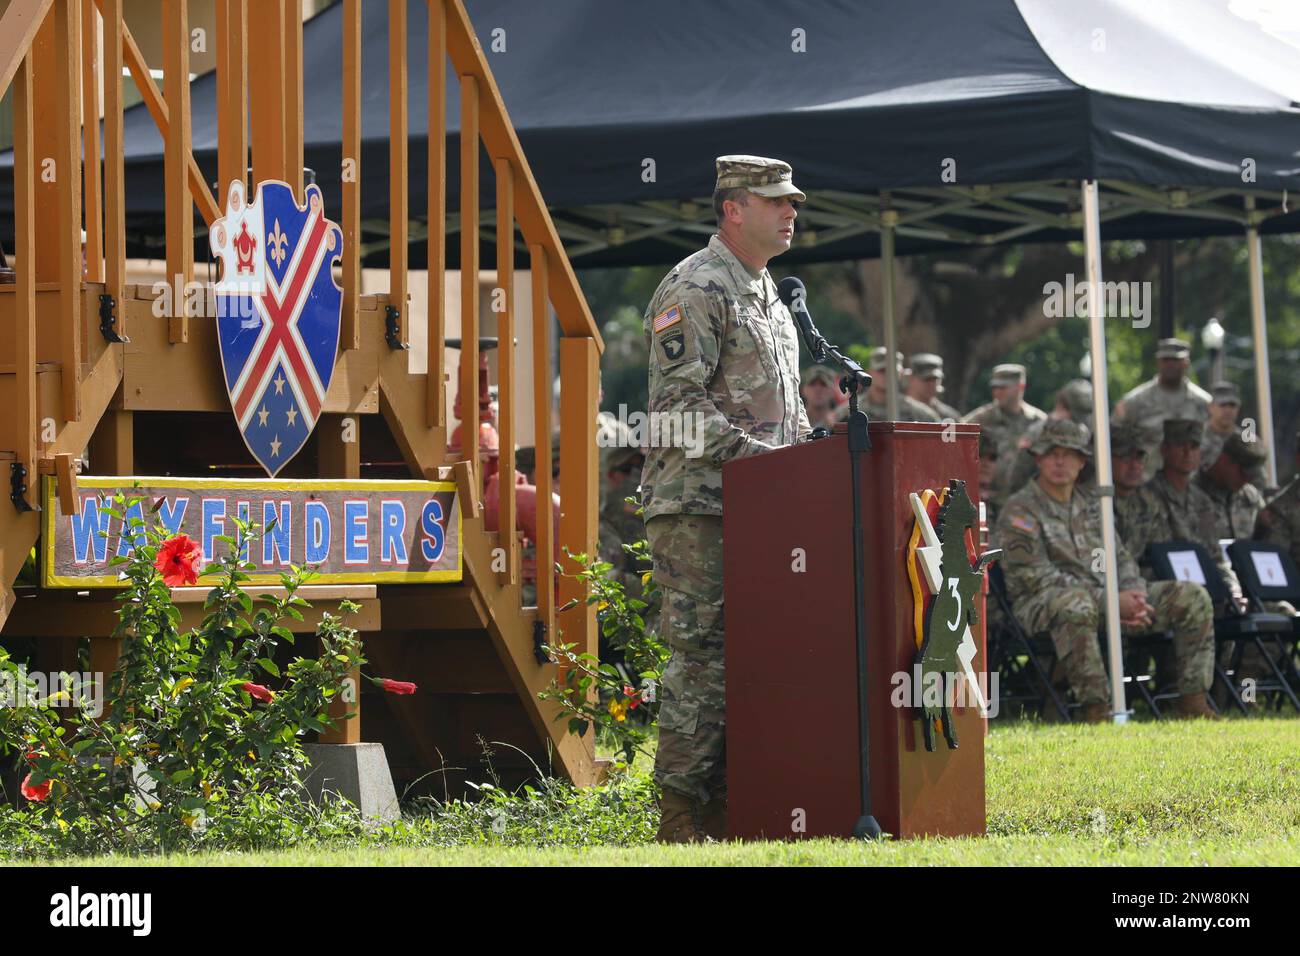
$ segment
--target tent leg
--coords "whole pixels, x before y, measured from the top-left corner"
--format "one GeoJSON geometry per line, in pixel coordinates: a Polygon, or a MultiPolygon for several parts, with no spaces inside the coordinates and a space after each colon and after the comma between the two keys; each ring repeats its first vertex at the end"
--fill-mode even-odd
{"type": "Polygon", "coordinates": [[[1252,335],[1254,350],[1257,410],[1259,427],[1257,436],[1267,453],[1266,478],[1269,488],[1277,488],[1277,471],[1271,398],[1271,385],[1265,305],[1261,239],[1254,213],[1255,197],[1246,197],[1246,207],[1250,214],[1250,223],[1246,232],[1248,259],[1252,335]]]}
{"type": "Polygon", "coordinates": [[[899,415],[899,403],[900,385],[896,363],[894,357],[897,351],[897,323],[895,307],[895,225],[897,221],[897,211],[882,207],[881,220],[882,320],[886,353],[886,382],[887,392],[886,407],[889,420],[897,422],[899,415]]]}
{"type": "Polygon", "coordinates": [[[1110,672],[1113,716],[1117,724],[1127,720],[1125,696],[1119,600],[1117,547],[1109,434],[1108,370],[1107,366],[1103,307],[1101,249],[1098,186],[1095,181],[1084,181],[1081,186],[1084,221],[1085,259],[1088,285],[1087,295],[1092,369],[1094,422],[1094,462],[1101,508],[1103,547],[1105,554],[1105,621],[1110,672]]]}

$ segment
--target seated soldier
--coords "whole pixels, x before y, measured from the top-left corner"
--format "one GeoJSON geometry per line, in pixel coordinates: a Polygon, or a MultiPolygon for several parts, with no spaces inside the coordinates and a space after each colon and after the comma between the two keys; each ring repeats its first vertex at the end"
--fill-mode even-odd
{"type": "Polygon", "coordinates": [[[1202,462],[1203,423],[1188,419],[1166,419],[1163,425],[1163,439],[1160,446],[1162,466],[1144,489],[1161,505],[1161,520],[1158,529],[1146,528],[1142,541],[1125,539],[1135,557],[1141,558],[1148,544],[1158,541],[1184,540],[1200,544],[1214,563],[1237,608],[1244,610],[1245,604],[1237,577],[1218,542],[1220,537],[1215,519],[1215,505],[1195,479],[1202,462]]]}
{"type": "Polygon", "coordinates": [[[1214,462],[1205,462],[1203,470],[1196,476],[1196,483],[1213,503],[1213,519],[1218,537],[1239,540],[1252,538],[1256,530],[1258,516],[1265,506],[1265,499],[1256,484],[1263,484],[1263,464],[1268,458],[1260,442],[1244,440],[1240,434],[1232,434],[1225,440],[1219,455],[1214,462]]]}
{"type": "MultiPolygon", "coordinates": [[[[1046,424],[1032,448],[1038,468],[1037,477],[1008,499],[999,516],[993,544],[1005,550],[1001,562],[1014,613],[1030,633],[1048,632],[1087,722],[1104,722],[1110,715],[1108,684],[1097,637],[1104,618],[1104,565],[1099,501],[1094,492],[1077,487],[1078,476],[1091,456],[1087,428],[1068,420],[1055,420],[1046,424]]],[[[1211,601],[1204,589],[1190,582],[1144,582],[1126,548],[1117,540],[1117,566],[1121,623],[1125,633],[1138,634],[1159,630],[1173,630],[1179,693],[1175,711],[1179,717],[1216,717],[1205,700],[1212,679],[1214,650],[1211,601]]]]}

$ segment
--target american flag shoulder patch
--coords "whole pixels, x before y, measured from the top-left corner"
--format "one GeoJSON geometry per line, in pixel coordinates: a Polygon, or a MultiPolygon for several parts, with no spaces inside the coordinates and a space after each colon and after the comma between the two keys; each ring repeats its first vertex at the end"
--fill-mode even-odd
{"type": "Polygon", "coordinates": [[[653,329],[655,333],[659,333],[681,322],[682,316],[680,305],[675,305],[656,316],[653,320],[653,329]]]}
{"type": "Polygon", "coordinates": [[[1028,533],[1035,533],[1037,529],[1037,523],[1030,517],[1017,515],[1010,518],[1010,522],[1011,526],[1021,531],[1028,533]]]}

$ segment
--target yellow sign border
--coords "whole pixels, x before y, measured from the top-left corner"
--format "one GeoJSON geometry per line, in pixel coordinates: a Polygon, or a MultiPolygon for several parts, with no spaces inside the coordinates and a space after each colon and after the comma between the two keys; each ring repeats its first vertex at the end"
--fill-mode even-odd
{"type": "MultiPolygon", "coordinates": [[[[461,582],[464,577],[463,511],[455,481],[396,480],[386,479],[290,479],[190,478],[142,476],[84,476],[77,479],[78,488],[96,488],[126,491],[132,486],[165,489],[228,489],[251,488],[290,491],[336,491],[340,490],[452,492],[456,497],[457,564],[455,568],[424,572],[398,571],[316,573],[306,583],[314,585],[332,583],[432,583],[461,582]]],[[[42,494],[43,518],[41,583],[45,588],[68,588],[127,587],[118,575],[66,576],[53,574],[57,496],[54,476],[44,476],[42,494]]],[[[281,585],[281,571],[267,573],[249,573],[249,585],[281,585]]],[[[199,577],[200,584],[214,584],[218,579],[214,574],[199,577]]]]}

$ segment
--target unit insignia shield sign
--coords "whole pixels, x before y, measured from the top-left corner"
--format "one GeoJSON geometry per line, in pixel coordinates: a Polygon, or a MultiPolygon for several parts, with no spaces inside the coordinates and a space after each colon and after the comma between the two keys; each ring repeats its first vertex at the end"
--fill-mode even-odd
{"type": "Polygon", "coordinates": [[[326,219],[320,189],[313,184],[305,187],[306,206],[298,206],[291,186],[278,180],[259,183],[254,200],[245,202],[244,183],[235,180],[230,186],[225,216],[213,222],[209,234],[211,250],[223,265],[216,289],[218,338],[225,383],[240,432],[252,454],[272,478],[301,450],[320,416],[333,373],[340,335],[342,291],[333,279],[332,267],[342,254],[342,232],[337,224],[326,219]]]}

